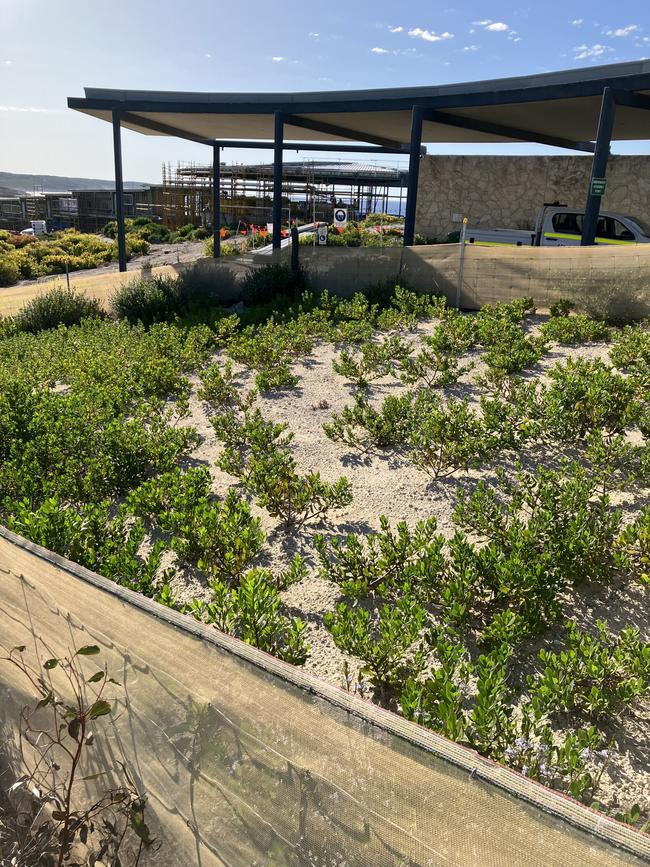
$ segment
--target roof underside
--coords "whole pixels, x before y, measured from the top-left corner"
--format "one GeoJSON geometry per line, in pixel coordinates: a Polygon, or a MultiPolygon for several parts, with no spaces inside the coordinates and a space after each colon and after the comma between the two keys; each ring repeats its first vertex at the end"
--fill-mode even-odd
{"type": "MultiPolygon", "coordinates": [[[[545,137],[585,143],[595,139],[603,89],[606,85],[628,93],[650,96],[650,60],[532,76],[435,87],[317,93],[218,94],[85,89],[85,99],[69,98],[69,107],[111,122],[113,108],[124,113],[122,125],[147,135],[173,135],[206,141],[244,140],[273,141],[275,110],[286,115],[284,141],[357,142],[405,146],[410,142],[411,108],[416,105],[441,112],[436,121],[426,120],[423,126],[423,143],[485,143],[540,140],[545,137]]],[[[618,104],[612,139],[617,140],[650,140],[650,112],[642,108],[618,104]]]]}

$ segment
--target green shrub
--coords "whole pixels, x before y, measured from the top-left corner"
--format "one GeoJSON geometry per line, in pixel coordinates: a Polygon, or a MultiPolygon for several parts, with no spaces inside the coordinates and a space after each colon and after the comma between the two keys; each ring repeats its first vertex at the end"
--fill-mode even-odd
{"type": "Polygon", "coordinates": [[[223,632],[236,636],[245,642],[294,665],[303,665],[309,655],[309,647],[305,639],[306,626],[300,619],[286,616],[281,612],[281,598],[270,573],[265,569],[252,569],[243,576],[238,587],[232,588],[217,579],[211,581],[212,601],[193,600],[184,609],[200,620],[210,623],[223,632]]]}
{"type": "Polygon", "coordinates": [[[411,462],[435,479],[451,475],[458,470],[478,466],[494,449],[494,444],[486,434],[482,421],[471,409],[467,400],[449,399],[445,405],[437,395],[426,392],[418,392],[412,410],[412,424],[407,441],[408,455],[411,462]]]}
{"type": "Polygon", "coordinates": [[[125,243],[127,258],[130,258],[137,255],[143,255],[149,252],[149,243],[144,239],[132,234],[126,234],[125,243]]]}
{"type": "Polygon", "coordinates": [[[611,510],[608,497],[596,494],[597,479],[579,464],[567,464],[559,472],[538,467],[536,473],[520,471],[513,482],[508,482],[502,470],[498,474],[498,485],[494,488],[481,481],[469,497],[459,488],[454,518],[458,525],[487,544],[479,548],[458,542],[453,556],[462,572],[472,576],[471,597],[473,606],[486,606],[491,602],[516,612],[524,618],[518,624],[518,635],[533,634],[560,614],[560,594],[573,584],[589,581],[609,581],[615,572],[617,560],[615,545],[621,526],[621,511],[611,510]]]}
{"type": "Polygon", "coordinates": [[[294,458],[285,452],[278,450],[265,455],[254,455],[250,460],[246,485],[257,497],[258,504],[267,510],[272,517],[277,517],[286,527],[299,528],[306,522],[321,520],[331,510],[344,508],[352,502],[352,493],[350,483],[344,475],[332,483],[323,481],[318,472],[310,472],[303,476],[297,474],[294,458]]]}
{"type": "Polygon", "coordinates": [[[372,381],[394,374],[398,366],[404,363],[412,350],[412,346],[397,335],[384,338],[381,342],[371,341],[364,342],[357,353],[353,353],[346,349],[342,351],[338,359],[333,360],[333,369],[340,375],[351,381],[358,389],[366,389],[372,381]]]}
{"type": "Polygon", "coordinates": [[[207,468],[191,469],[184,473],[176,468],[170,472],[143,484],[128,496],[128,506],[137,515],[148,519],[161,531],[171,535],[171,546],[181,561],[192,563],[210,576],[224,580],[237,581],[262,548],[264,541],[259,519],[252,517],[248,503],[231,490],[221,502],[210,494],[211,479],[207,468]]]}
{"type": "Polygon", "coordinates": [[[79,324],[83,319],[92,318],[101,318],[105,315],[98,301],[86,296],[81,292],[63,287],[55,287],[36,297],[26,304],[16,316],[15,320],[19,329],[33,333],[57,327],[61,325],[69,326],[79,324]]]}
{"type": "Polygon", "coordinates": [[[145,529],[141,521],[129,521],[122,510],[115,518],[110,517],[111,503],[107,501],[74,507],[55,498],[48,498],[34,511],[28,501],[18,502],[6,521],[10,529],[34,542],[116,582],[151,597],[155,594],[155,587],[171,579],[172,571],[160,573],[161,557],[165,547],[162,543],[156,543],[146,558],[140,555],[139,550],[145,538],[145,529]]]}
{"type": "Polygon", "coordinates": [[[579,314],[577,315],[561,315],[551,316],[547,322],[542,325],[541,330],[542,335],[549,340],[562,344],[576,344],[590,342],[600,342],[610,340],[611,330],[606,323],[591,318],[585,315],[579,314]]]}
{"type": "MultiPolygon", "coordinates": [[[[125,219],[125,232],[127,236],[132,236],[150,243],[167,243],[171,242],[171,233],[169,229],[161,223],[144,216],[131,219],[125,219]]],[[[112,239],[117,239],[117,225],[116,221],[110,221],[103,227],[102,234],[112,239]]]]}
{"type": "Polygon", "coordinates": [[[122,285],[111,298],[111,310],[117,319],[124,319],[133,324],[141,323],[147,326],[170,319],[184,311],[187,306],[182,293],[182,284],[178,278],[165,275],[157,276],[140,277],[122,285]]]}
{"type": "Polygon", "coordinates": [[[133,324],[141,322],[146,326],[195,313],[205,316],[212,310],[218,313],[219,307],[217,296],[219,289],[215,282],[191,270],[177,277],[169,275],[155,275],[141,276],[121,286],[111,299],[111,309],[116,318],[125,319],[133,324]]]}
{"type": "Polygon", "coordinates": [[[301,270],[293,271],[287,266],[280,264],[270,264],[255,270],[245,279],[242,285],[242,300],[247,305],[263,304],[274,299],[279,296],[298,297],[307,287],[306,276],[301,270]]]}
{"type": "Polygon", "coordinates": [[[2,253],[0,250],[0,287],[6,287],[16,284],[21,278],[21,274],[19,266],[15,259],[13,253],[2,253]]]}
{"type": "Polygon", "coordinates": [[[528,684],[533,706],[542,714],[574,711],[596,717],[610,715],[621,706],[628,704],[650,689],[650,644],[641,643],[637,629],[628,626],[617,636],[611,635],[602,621],[596,621],[597,634],[593,636],[580,631],[573,620],[567,623],[567,644],[560,653],[543,650],[539,652],[538,659],[542,670],[534,677],[529,677],[528,684]]]}
{"type": "Polygon", "coordinates": [[[577,358],[555,365],[548,373],[551,383],[544,395],[544,423],[549,434],[563,443],[586,437],[592,430],[600,430],[607,435],[621,433],[637,419],[639,408],[635,401],[635,387],[633,381],[620,375],[600,360],[587,360],[577,358]]]}
{"type": "Polygon", "coordinates": [[[393,532],[387,517],[380,516],[380,532],[364,536],[349,533],[343,542],[335,537],[329,540],[321,535],[315,536],[315,546],[319,556],[322,576],[338,584],[345,595],[352,598],[360,598],[377,595],[386,599],[397,595],[408,585],[415,593],[424,593],[436,584],[438,576],[444,569],[443,545],[444,537],[438,533],[435,518],[419,522],[412,531],[405,522],[399,522],[393,532]]]}
{"type": "Polygon", "coordinates": [[[342,442],[364,453],[374,448],[393,448],[405,443],[411,428],[413,407],[413,393],[408,393],[400,397],[389,395],[384,399],[380,408],[376,409],[370,404],[363,392],[357,392],[354,405],[344,407],[340,414],[334,413],[328,423],[323,424],[323,429],[327,437],[334,441],[342,442]]]}
{"type": "Polygon", "coordinates": [[[411,595],[404,595],[397,603],[385,605],[371,613],[367,609],[340,602],[334,611],[324,614],[324,624],[340,649],[361,659],[363,664],[360,674],[370,676],[378,693],[379,700],[383,702],[408,674],[421,670],[424,666],[424,658],[417,646],[421,631],[426,623],[427,617],[425,609],[411,595]]]}

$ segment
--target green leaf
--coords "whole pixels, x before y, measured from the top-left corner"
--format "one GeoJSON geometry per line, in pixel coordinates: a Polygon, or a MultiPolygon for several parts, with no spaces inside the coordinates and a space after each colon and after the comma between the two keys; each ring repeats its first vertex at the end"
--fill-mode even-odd
{"type": "Polygon", "coordinates": [[[25,645],[17,645],[19,646],[15,646],[12,648],[12,652],[17,651],[18,653],[22,653],[25,651],[26,647],[25,645]]]}
{"type": "Polygon", "coordinates": [[[43,663],[43,667],[47,670],[54,669],[59,664],[59,660],[56,658],[50,658],[43,663]]]}
{"type": "Polygon", "coordinates": [[[48,692],[47,695],[38,702],[35,709],[37,710],[51,703],[54,697],[52,692],[48,692]]]}
{"type": "Polygon", "coordinates": [[[105,675],[105,671],[99,670],[101,671],[98,671],[87,680],[87,683],[95,683],[103,679],[105,675]]]}
{"type": "Polygon", "coordinates": [[[96,655],[100,653],[100,648],[96,645],[88,645],[81,648],[76,651],[75,656],[80,655],[88,656],[92,655],[96,655]]]}
{"type": "Polygon", "coordinates": [[[133,811],[130,818],[131,827],[136,834],[142,841],[145,847],[151,846],[153,842],[153,838],[151,838],[149,829],[144,820],[142,812],[138,811],[137,812],[133,811]]]}
{"type": "Polygon", "coordinates": [[[76,717],[69,721],[67,729],[68,733],[73,739],[77,740],[79,735],[80,727],[80,718],[76,717]]]}
{"type": "Polygon", "coordinates": [[[95,702],[91,707],[88,714],[90,719],[94,719],[100,716],[108,714],[111,710],[111,706],[109,702],[103,699],[95,702]]]}

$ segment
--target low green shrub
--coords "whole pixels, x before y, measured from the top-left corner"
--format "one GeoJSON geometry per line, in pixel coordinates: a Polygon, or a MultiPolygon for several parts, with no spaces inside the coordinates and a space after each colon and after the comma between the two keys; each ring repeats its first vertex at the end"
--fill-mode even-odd
{"type": "Polygon", "coordinates": [[[266,324],[256,327],[251,325],[234,334],[228,343],[227,352],[232,359],[257,371],[256,384],[261,391],[266,391],[276,388],[289,387],[296,384],[297,379],[291,370],[291,365],[294,360],[311,352],[313,341],[310,331],[305,322],[298,319],[277,323],[271,318],[266,324]]]}
{"type": "Polygon", "coordinates": [[[645,507],[636,519],[625,527],[616,541],[616,550],[622,566],[644,585],[650,586],[650,507],[645,507]]]}
{"type": "Polygon", "coordinates": [[[16,533],[89,569],[121,585],[150,597],[155,595],[157,587],[169,581],[173,574],[172,570],[161,571],[160,567],[164,544],[160,542],[155,544],[148,555],[142,556],[139,551],[146,534],[142,520],[131,521],[124,510],[119,511],[116,517],[111,518],[111,503],[106,501],[74,507],[54,497],[47,499],[35,510],[27,499],[16,503],[7,518],[7,526],[16,533]]]}
{"type": "Polygon", "coordinates": [[[249,504],[231,489],[223,500],[218,500],[210,494],[211,480],[208,469],[191,469],[184,473],[177,468],[159,477],[145,482],[131,493],[127,500],[128,507],[137,515],[147,519],[162,532],[171,535],[171,546],[181,561],[193,564],[210,576],[229,581],[237,581],[261,550],[265,540],[258,518],[252,518],[249,504]]]}
{"type": "Polygon", "coordinates": [[[297,529],[307,522],[322,520],[329,511],[343,508],[352,502],[352,493],[350,483],[346,477],[342,476],[333,483],[323,481],[318,472],[310,472],[305,475],[299,475],[296,471],[295,459],[282,449],[274,452],[254,455],[250,460],[246,487],[256,495],[258,504],[267,510],[272,517],[277,517],[285,526],[297,529]]]}
{"type": "Polygon", "coordinates": [[[113,315],[119,319],[125,319],[132,324],[140,322],[146,326],[171,319],[187,310],[187,301],[183,294],[182,282],[174,276],[152,276],[138,277],[117,289],[110,302],[113,315]]]}
{"type": "Polygon", "coordinates": [[[607,324],[582,314],[576,315],[558,315],[552,316],[541,327],[541,333],[547,339],[556,343],[569,345],[583,343],[608,341],[611,336],[611,330],[607,324]]]}
{"type": "Polygon", "coordinates": [[[394,604],[386,604],[371,612],[364,608],[349,605],[345,602],[339,603],[334,611],[324,614],[324,625],[340,649],[361,659],[363,663],[361,674],[371,678],[380,702],[385,702],[408,674],[421,671],[424,666],[425,658],[422,649],[418,647],[421,632],[427,620],[426,610],[412,596],[405,594],[394,604]]]}
{"type": "Polygon", "coordinates": [[[528,677],[528,686],[532,704],[539,714],[576,712],[593,717],[610,716],[621,707],[629,704],[650,689],[650,644],[641,642],[638,630],[628,626],[615,636],[611,635],[602,621],[596,622],[597,634],[591,635],[581,631],[573,620],[567,623],[567,643],[560,653],[541,649],[538,655],[541,670],[533,677],[528,677]]]}
{"type": "Polygon", "coordinates": [[[638,419],[640,408],[635,399],[636,389],[633,381],[619,374],[598,359],[591,360],[569,358],[565,363],[558,363],[548,373],[551,382],[543,397],[544,422],[548,435],[562,442],[571,442],[585,437],[594,430],[599,430],[608,436],[621,433],[638,419]]]}
{"type": "Polygon", "coordinates": [[[294,272],[290,267],[280,264],[270,264],[253,271],[244,281],[241,288],[242,300],[247,305],[263,304],[274,299],[279,296],[287,296],[291,298],[298,298],[307,287],[306,275],[300,270],[294,272]]]}
{"type": "Polygon", "coordinates": [[[19,266],[12,253],[4,253],[0,251],[0,288],[11,286],[18,282],[21,278],[21,272],[19,266]]]}
{"type": "Polygon", "coordinates": [[[337,360],[332,361],[335,372],[349,380],[359,389],[366,389],[372,381],[394,374],[398,366],[403,363],[412,350],[412,345],[397,335],[384,338],[381,342],[368,341],[361,344],[358,352],[354,353],[344,349],[337,360]]]}
{"type": "Polygon", "coordinates": [[[413,393],[408,393],[400,397],[389,395],[383,401],[379,409],[375,409],[362,392],[357,392],[354,405],[344,407],[341,413],[333,413],[329,422],[323,424],[324,433],[332,441],[345,443],[363,454],[374,448],[394,448],[406,442],[412,423],[413,393]]]}
{"type": "Polygon", "coordinates": [[[300,619],[286,616],[281,611],[281,598],[268,570],[255,569],[245,573],[237,587],[233,588],[218,579],[211,581],[212,601],[193,600],[183,609],[202,621],[210,623],[223,632],[236,636],[247,643],[294,665],[302,665],[308,657],[310,650],[305,638],[306,625],[300,619]]]}
{"type": "Polygon", "coordinates": [[[445,568],[443,555],[444,537],[437,533],[437,524],[434,518],[419,522],[412,531],[405,522],[399,522],[393,532],[387,517],[380,516],[380,531],[363,537],[349,533],[342,542],[336,536],[327,541],[323,535],[315,536],[315,546],[319,556],[322,577],[337,583],[345,595],[352,598],[360,598],[375,595],[385,598],[397,595],[408,584],[414,592],[423,593],[436,584],[439,573],[445,568]]]}
{"type": "Polygon", "coordinates": [[[30,300],[15,317],[15,323],[20,330],[33,333],[57,327],[61,325],[68,326],[79,324],[83,319],[103,318],[105,314],[97,300],[88,297],[81,292],[63,287],[55,287],[30,300]]]}
{"type": "Polygon", "coordinates": [[[408,459],[434,479],[448,477],[458,470],[477,466],[491,454],[495,447],[493,439],[487,436],[483,422],[470,407],[467,399],[449,398],[445,404],[437,395],[422,391],[416,394],[412,409],[412,422],[407,440],[408,459]]]}

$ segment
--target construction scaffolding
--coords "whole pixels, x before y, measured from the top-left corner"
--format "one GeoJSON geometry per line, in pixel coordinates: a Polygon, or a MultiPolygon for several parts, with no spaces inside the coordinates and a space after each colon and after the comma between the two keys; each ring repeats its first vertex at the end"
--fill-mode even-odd
{"type": "MultiPolygon", "coordinates": [[[[283,221],[309,222],[313,220],[331,220],[332,208],[337,205],[347,207],[352,218],[360,218],[371,212],[393,212],[399,215],[403,213],[406,196],[407,173],[403,168],[380,166],[370,163],[311,161],[286,162],[283,167],[282,201],[283,221]]],[[[212,166],[193,163],[179,163],[174,167],[168,163],[162,165],[162,184],[152,187],[153,210],[163,223],[173,228],[189,223],[212,228],[212,166]]],[[[272,219],[273,164],[221,164],[221,212],[223,225],[235,227],[241,222],[263,225],[272,219]]]]}

